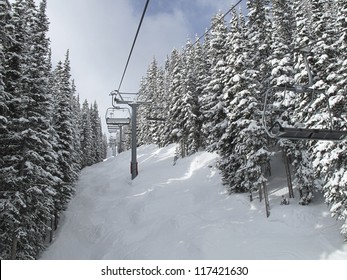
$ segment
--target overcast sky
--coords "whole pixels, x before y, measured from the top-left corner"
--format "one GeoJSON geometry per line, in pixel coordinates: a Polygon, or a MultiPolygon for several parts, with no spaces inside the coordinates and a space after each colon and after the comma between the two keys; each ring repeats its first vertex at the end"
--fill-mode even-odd
{"type": "MultiPolygon", "coordinates": [[[[143,10],[146,0],[47,0],[47,12],[50,22],[49,36],[51,40],[53,67],[60,60],[64,60],[67,48],[69,49],[72,72],[82,104],[85,98],[90,102],[97,101],[103,125],[104,132],[106,132],[104,116],[107,107],[111,106],[110,92],[118,87],[143,10]]],[[[188,38],[195,38],[195,34],[202,35],[209,26],[212,15],[219,11],[225,12],[238,0],[150,0],[146,15],[124,80],[121,88],[122,92],[137,92],[141,78],[145,75],[148,66],[154,56],[161,65],[174,48],[183,48],[188,38]]],[[[34,0],[39,4],[39,0],[34,0]]]]}

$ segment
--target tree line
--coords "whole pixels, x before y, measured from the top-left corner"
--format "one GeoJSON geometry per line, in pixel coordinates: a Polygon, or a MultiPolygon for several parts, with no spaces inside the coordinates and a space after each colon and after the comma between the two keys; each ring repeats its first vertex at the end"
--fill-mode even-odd
{"type": "Polygon", "coordinates": [[[46,13],[46,0],[42,0],[38,7],[33,0],[16,0],[12,5],[6,0],[0,0],[0,259],[35,259],[52,239],[53,231],[57,228],[60,216],[74,194],[76,181],[82,168],[101,161],[106,157],[107,142],[106,137],[102,134],[101,123],[96,102],[90,105],[86,99],[81,107],[74,82],[71,78],[69,52],[66,53],[65,60],[58,63],[54,69],[51,64],[50,40],[47,36],[49,25],[46,13]]]}
{"type": "MultiPolygon", "coordinates": [[[[162,146],[178,142],[177,155],[184,157],[203,149],[220,154],[218,165],[225,185],[229,193],[257,191],[267,180],[267,174],[273,153],[280,148],[290,164],[294,179],[293,184],[299,191],[301,204],[305,205],[309,203],[315,191],[322,191],[333,217],[345,221],[340,232],[347,236],[347,142],[274,140],[265,133],[262,121],[265,92],[272,87],[293,87],[297,85],[308,85],[309,79],[303,53],[308,51],[307,57],[313,76],[312,88],[325,90],[331,109],[334,129],[347,130],[347,59],[347,2],[343,0],[248,0],[246,13],[237,8],[232,11],[228,23],[219,12],[211,18],[211,28],[200,41],[188,41],[182,49],[175,49],[168,55],[164,65],[159,65],[156,59],[152,61],[140,85],[140,98],[150,103],[139,108],[139,130],[138,137],[141,144],[155,143],[162,146]]],[[[277,119],[289,126],[313,128],[326,128],[330,120],[325,95],[294,94],[277,89],[271,98],[270,110],[264,113],[269,118],[277,119]]]]}

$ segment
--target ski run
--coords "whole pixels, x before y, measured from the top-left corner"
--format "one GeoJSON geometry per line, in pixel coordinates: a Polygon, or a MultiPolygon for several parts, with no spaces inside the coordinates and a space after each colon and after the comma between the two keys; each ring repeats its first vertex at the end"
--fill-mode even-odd
{"type": "Polygon", "coordinates": [[[216,166],[216,153],[200,152],[179,160],[173,165],[176,145],[172,144],[167,147],[158,149],[155,145],[142,146],[138,149],[139,175],[135,180],[130,180],[129,167],[130,151],[122,153],[103,162],[84,169],[78,182],[76,194],[63,215],[62,221],[52,244],[41,256],[41,260],[54,259],[105,260],[116,259],[120,260],[155,259],[167,260],[208,259],[286,260],[347,259],[347,247],[339,231],[342,223],[332,218],[321,194],[316,192],[312,202],[307,206],[298,205],[299,197],[295,188],[295,199],[290,199],[290,205],[281,205],[282,195],[288,197],[284,166],[278,152],[272,159],[272,175],[269,179],[268,186],[271,211],[269,218],[266,217],[264,202],[260,202],[256,196],[251,203],[248,194],[239,194],[227,195],[225,188],[221,183],[221,177],[216,166]]]}

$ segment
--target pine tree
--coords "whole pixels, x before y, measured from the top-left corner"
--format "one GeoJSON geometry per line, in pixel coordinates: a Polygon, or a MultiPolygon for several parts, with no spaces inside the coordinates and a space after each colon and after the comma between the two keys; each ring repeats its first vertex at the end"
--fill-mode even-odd
{"type": "Polygon", "coordinates": [[[194,51],[189,41],[188,40],[186,47],[182,52],[180,59],[177,63],[176,67],[174,70],[176,75],[173,80],[171,91],[172,97],[169,113],[169,119],[174,123],[174,127],[175,141],[180,144],[179,147],[181,158],[198,150],[200,143],[198,131],[199,119],[199,109],[198,98],[196,90],[197,86],[197,79],[194,67],[194,51]]]}
{"type": "Polygon", "coordinates": [[[231,28],[227,38],[227,44],[229,45],[228,54],[226,60],[227,64],[224,75],[225,85],[223,100],[223,106],[227,114],[227,121],[228,121],[226,130],[221,138],[221,145],[219,150],[220,158],[218,165],[221,171],[223,183],[228,186],[227,188],[229,192],[240,191],[247,191],[240,184],[244,178],[236,176],[236,172],[240,168],[242,161],[239,157],[240,156],[235,150],[238,139],[237,135],[238,135],[240,126],[238,122],[240,121],[246,107],[241,107],[248,102],[244,98],[249,96],[249,91],[246,91],[248,82],[248,78],[244,75],[247,68],[246,57],[245,51],[246,47],[245,29],[242,22],[242,13],[238,14],[234,9],[231,24],[231,28]]]}
{"type": "Polygon", "coordinates": [[[82,159],[81,158],[82,156],[80,135],[81,133],[81,111],[78,94],[77,96],[76,93],[76,86],[74,81],[73,79],[71,84],[72,96],[71,100],[72,118],[73,140],[73,148],[71,156],[72,158],[73,169],[76,174],[76,178],[74,179],[77,179],[77,175],[81,169],[82,167],[81,163],[82,159]]]}
{"type": "MultiPolygon", "coordinates": [[[[337,76],[338,66],[338,54],[336,49],[333,45],[337,39],[335,29],[332,24],[333,20],[329,11],[328,1],[324,0],[311,0],[312,10],[312,34],[314,42],[312,46],[312,54],[311,69],[313,73],[313,87],[319,89],[325,90],[326,94],[317,95],[314,101],[309,107],[312,111],[310,118],[307,123],[308,126],[315,127],[330,128],[330,117],[327,104],[330,99],[335,99],[332,109],[341,115],[341,110],[335,106],[336,102],[340,97],[336,100],[337,88],[335,79],[332,77],[337,76]]],[[[341,117],[338,115],[335,123],[341,117]]]]}
{"type": "Polygon", "coordinates": [[[174,142],[174,140],[172,136],[173,126],[174,123],[170,117],[170,109],[172,105],[172,99],[171,88],[173,81],[173,74],[174,66],[176,62],[179,58],[179,54],[176,48],[171,53],[170,57],[168,56],[165,62],[165,65],[163,71],[163,90],[161,95],[163,102],[162,104],[163,106],[162,110],[164,118],[166,119],[165,124],[162,129],[161,145],[165,146],[174,142]]]}
{"type": "Polygon", "coordinates": [[[6,132],[7,134],[6,128],[8,109],[6,104],[6,100],[10,99],[9,94],[5,92],[5,76],[6,78],[5,67],[6,62],[5,59],[5,51],[10,44],[11,37],[8,33],[8,29],[10,17],[10,6],[8,2],[4,0],[0,0],[0,39],[1,37],[0,46],[0,132],[3,136],[6,132]]]}
{"type": "MultiPolygon", "coordinates": [[[[272,50],[273,50],[270,60],[272,69],[270,81],[270,85],[274,87],[291,87],[295,86],[294,73],[294,41],[295,27],[294,8],[293,1],[277,0],[272,0],[273,6],[272,11],[273,15],[272,50]]],[[[293,114],[297,99],[296,98],[297,95],[288,90],[271,90],[268,99],[268,110],[266,113],[266,118],[272,121],[268,125],[272,125],[276,121],[280,121],[285,126],[290,126],[294,125],[294,116],[293,114]]],[[[294,158],[295,152],[295,143],[289,140],[281,139],[276,143],[282,150],[282,152],[288,160],[288,164],[291,164],[290,159],[294,158]]]]}
{"type": "Polygon", "coordinates": [[[229,183],[232,191],[246,191],[259,189],[266,181],[264,174],[269,165],[271,153],[269,152],[267,140],[263,127],[260,121],[262,113],[262,97],[266,90],[266,85],[269,79],[269,58],[271,42],[270,34],[271,34],[269,17],[268,12],[268,1],[257,0],[253,1],[248,1],[249,17],[249,21],[245,33],[247,40],[245,42],[245,51],[242,57],[241,74],[237,73],[233,78],[235,83],[234,97],[229,104],[237,107],[228,114],[232,128],[234,148],[234,157],[230,159],[235,163],[235,156],[238,162],[238,169],[234,170],[235,174],[233,181],[229,183]],[[241,112],[238,117],[236,112],[241,112]],[[239,182],[242,177],[243,181],[239,182]]]}
{"type": "Polygon", "coordinates": [[[108,154],[107,155],[108,149],[108,143],[106,134],[103,134],[102,137],[102,158],[105,159],[107,158],[108,154]]]}
{"type": "Polygon", "coordinates": [[[225,122],[226,116],[223,110],[222,100],[224,88],[224,81],[222,78],[223,73],[226,66],[226,56],[227,54],[226,41],[228,29],[225,23],[222,19],[222,14],[217,14],[212,19],[212,27],[210,37],[210,47],[208,50],[208,59],[210,60],[211,64],[210,80],[205,89],[203,94],[201,110],[204,118],[204,122],[202,130],[207,143],[207,149],[210,151],[216,151],[219,147],[219,141],[225,130],[225,122]]]}
{"type": "Polygon", "coordinates": [[[70,69],[69,52],[67,52],[64,64],[59,62],[54,72],[55,86],[54,90],[55,106],[53,121],[54,128],[57,134],[57,145],[56,145],[58,157],[58,166],[60,173],[62,183],[58,187],[57,192],[58,194],[55,203],[58,214],[65,209],[74,192],[73,184],[78,176],[74,167],[74,163],[72,157],[74,145],[74,135],[72,109],[72,91],[70,77],[70,69]]]}
{"type": "Polygon", "coordinates": [[[200,134],[201,129],[199,96],[201,92],[199,88],[199,73],[198,71],[201,66],[199,60],[197,59],[194,46],[191,45],[190,41],[188,41],[186,47],[183,60],[184,64],[184,81],[183,79],[184,87],[183,97],[184,104],[182,117],[184,122],[185,122],[183,135],[184,133],[186,140],[186,146],[187,154],[189,155],[197,152],[201,145],[200,134]]]}
{"type": "MultiPolygon", "coordinates": [[[[206,31],[203,39],[203,43],[201,45],[201,49],[200,54],[203,61],[198,65],[201,65],[200,71],[198,72],[199,82],[198,89],[200,90],[199,95],[199,105],[201,113],[200,117],[201,127],[201,132],[203,127],[208,121],[205,117],[204,111],[204,107],[206,104],[205,99],[208,95],[207,90],[206,92],[207,87],[211,80],[212,64],[213,60],[210,54],[211,34],[206,31]]],[[[209,145],[209,140],[203,132],[201,135],[201,143],[203,148],[206,149],[209,145]]]]}
{"type": "Polygon", "coordinates": [[[96,100],[93,104],[93,106],[90,110],[91,129],[92,133],[92,164],[100,162],[104,159],[103,154],[102,137],[102,133],[101,120],[99,115],[98,106],[96,102],[96,100]]]}
{"type": "Polygon", "coordinates": [[[182,131],[183,127],[182,120],[179,119],[180,111],[181,108],[178,105],[180,101],[182,91],[182,87],[181,89],[183,79],[182,74],[182,62],[181,55],[178,50],[174,49],[171,55],[170,62],[169,71],[171,77],[170,82],[168,86],[169,104],[168,119],[167,123],[168,127],[167,126],[168,132],[168,143],[179,143],[179,141],[183,141],[182,135],[182,131]]]}
{"type": "Polygon", "coordinates": [[[5,87],[14,97],[8,100],[9,116],[9,131],[6,148],[6,155],[4,155],[1,182],[3,190],[10,194],[10,200],[6,203],[5,217],[6,233],[2,234],[6,245],[4,249],[5,258],[31,259],[36,257],[44,245],[45,233],[48,228],[47,223],[53,212],[53,199],[55,192],[52,185],[58,180],[50,170],[55,164],[55,154],[51,145],[50,124],[51,113],[50,108],[51,97],[48,90],[48,80],[49,64],[47,59],[48,49],[48,40],[46,36],[48,24],[45,14],[44,2],[38,11],[33,0],[26,1],[18,1],[14,4],[13,19],[14,41],[11,47],[7,49],[6,78],[5,87]]]}
{"type": "Polygon", "coordinates": [[[8,129],[9,113],[8,100],[13,97],[6,90],[6,61],[6,51],[12,43],[10,40],[9,27],[11,23],[11,7],[7,1],[2,0],[0,3],[0,38],[1,36],[0,45],[0,233],[2,237],[0,240],[0,259],[8,259],[11,255],[11,243],[14,236],[13,232],[14,228],[13,223],[13,212],[17,209],[14,209],[14,205],[11,204],[11,195],[7,192],[8,186],[5,187],[4,179],[11,170],[6,166],[6,158],[8,155],[7,146],[9,143],[9,135],[10,131],[8,129]]]}
{"type": "MultiPolygon", "coordinates": [[[[346,166],[347,166],[346,141],[340,143],[327,145],[318,145],[315,147],[316,163],[315,165],[322,176],[323,184],[323,191],[326,202],[330,209],[332,216],[344,221],[341,232],[347,238],[347,218],[346,211],[347,207],[346,190],[347,173],[346,166]]],[[[347,109],[346,104],[347,76],[346,68],[347,62],[346,58],[347,34],[346,28],[347,28],[346,18],[347,14],[347,3],[344,1],[336,1],[336,11],[337,17],[336,21],[329,22],[336,34],[331,34],[335,39],[331,48],[336,52],[336,63],[327,68],[332,70],[327,77],[327,82],[329,85],[330,104],[334,118],[334,125],[336,129],[347,130],[347,124],[346,115],[347,109]]]]}
{"type": "MultiPolygon", "coordinates": [[[[338,94],[340,96],[345,96],[342,92],[346,91],[347,85],[347,58],[346,60],[347,54],[347,25],[346,21],[347,13],[347,5],[346,1],[341,0],[337,0],[337,18],[335,23],[337,32],[336,36],[337,40],[334,46],[336,50],[338,50],[337,72],[336,85],[339,89],[338,94]]],[[[346,105],[342,107],[343,109],[343,113],[347,111],[346,105]]],[[[334,77],[328,77],[329,80],[334,77]]],[[[346,104],[346,102],[343,103],[346,104]]]]}
{"type": "Polygon", "coordinates": [[[167,113],[169,109],[168,106],[168,101],[167,86],[165,82],[165,71],[161,66],[158,70],[157,80],[157,84],[156,105],[155,115],[154,117],[158,119],[155,122],[155,128],[154,143],[155,143],[160,146],[158,147],[163,147],[165,142],[165,135],[167,119],[167,113]]]}
{"type": "Polygon", "coordinates": [[[255,81],[250,89],[252,93],[258,100],[262,100],[263,95],[269,82],[271,69],[269,59],[271,52],[271,46],[272,42],[271,38],[272,26],[269,8],[269,0],[248,0],[247,5],[249,12],[248,14],[249,20],[247,24],[247,28],[248,48],[250,52],[249,65],[248,67],[251,72],[252,78],[255,81]]]}
{"type": "MultiPolygon", "coordinates": [[[[312,35],[310,32],[310,10],[309,3],[305,3],[299,0],[294,0],[294,11],[296,26],[294,34],[294,73],[295,83],[300,85],[309,86],[309,73],[307,69],[307,66],[304,61],[305,49],[310,43],[312,40],[312,35]]],[[[294,168],[294,184],[299,190],[302,204],[307,204],[311,199],[312,192],[314,188],[314,173],[311,156],[309,151],[311,143],[303,141],[296,142],[287,149],[288,155],[292,160],[292,164],[294,168]]],[[[290,125],[294,125],[297,127],[307,127],[306,121],[307,122],[309,110],[306,107],[310,105],[311,99],[308,94],[300,95],[296,94],[290,101],[289,107],[287,107],[288,113],[291,117],[288,121],[290,125]]],[[[308,55],[308,61],[311,62],[312,57],[308,55]]]]}
{"type": "Polygon", "coordinates": [[[273,0],[273,7],[272,11],[273,15],[273,22],[272,43],[271,50],[272,48],[272,53],[270,58],[271,62],[272,70],[271,85],[276,86],[293,86],[294,82],[293,55],[293,36],[294,30],[293,21],[294,23],[293,9],[291,1],[283,0],[273,0]]]}
{"type": "MultiPolygon", "coordinates": [[[[147,118],[148,112],[146,108],[148,107],[140,106],[138,109],[138,127],[137,140],[140,146],[141,145],[147,144],[147,135],[149,134],[149,130],[147,118]]],[[[141,79],[139,93],[138,100],[139,100],[145,103],[148,98],[146,84],[148,72],[147,70],[147,75],[141,79]]]]}
{"type": "Polygon", "coordinates": [[[195,109],[197,117],[195,120],[195,132],[198,133],[196,138],[197,148],[199,149],[205,147],[206,143],[203,136],[200,132],[201,132],[204,119],[201,108],[203,104],[203,92],[207,85],[206,82],[209,76],[209,63],[207,59],[206,53],[201,43],[196,41],[193,49],[194,55],[194,65],[195,81],[196,85],[195,92],[197,99],[196,109],[195,109]]]}
{"type": "MultiPolygon", "coordinates": [[[[272,49],[272,53],[270,57],[271,67],[272,68],[270,80],[270,85],[274,87],[293,87],[295,83],[294,78],[294,47],[293,43],[295,28],[294,22],[293,7],[292,1],[278,0],[273,0],[273,11],[272,9],[273,16],[272,49]]],[[[292,107],[295,103],[290,91],[280,90],[269,92],[274,96],[268,96],[269,103],[269,113],[266,117],[272,120],[272,124],[275,120],[279,119],[289,125],[292,125],[291,121],[292,117],[290,113],[294,112],[292,107]]],[[[282,140],[279,144],[283,144],[282,140]]]]}
{"type": "Polygon", "coordinates": [[[307,70],[305,64],[303,60],[302,49],[305,49],[312,41],[312,35],[310,32],[310,15],[309,17],[310,11],[305,3],[301,0],[294,0],[294,15],[295,19],[296,27],[294,34],[294,47],[295,51],[294,56],[295,65],[294,63],[295,73],[295,77],[296,83],[301,84],[307,85],[309,83],[307,70]]]}
{"type": "Polygon", "coordinates": [[[81,140],[82,158],[82,168],[90,165],[93,164],[92,157],[92,130],[91,125],[90,112],[89,105],[87,100],[86,99],[83,103],[82,107],[81,120],[82,120],[81,125],[81,134],[80,138],[81,140]]]}
{"type": "Polygon", "coordinates": [[[154,58],[148,67],[146,75],[143,80],[141,84],[140,96],[141,100],[147,102],[147,104],[139,107],[139,127],[140,131],[139,138],[139,142],[143,144],[149,144],[154,143],[158,144],[160,136],[159,132],[161,129],[160,123],[154,120],[149,119],[164,118],[161,115],[161,109],[163,105],[161,101],[160,78],[160,70],[157,63],[156,59],[154,58]]]}

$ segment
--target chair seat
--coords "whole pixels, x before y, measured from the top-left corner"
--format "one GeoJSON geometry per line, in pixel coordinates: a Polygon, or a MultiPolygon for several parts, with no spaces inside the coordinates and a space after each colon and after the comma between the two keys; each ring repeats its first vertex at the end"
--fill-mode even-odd
{"type": "Polygon", "coordinates": [[[126,125],[130,124],[131,119],[129,118],[106,118],[106,121],[107,125],[126,125]]]}
{"type": "Polygon", "coordinates": [[[288,127],[284,127],[277,121],[272,128],[271,131],[277,138],[292,139],[304,139],[315,140],[340,141],[344,139],[347,135],[347,131],[334,130],[326,129],[316,129],[302,128],[288,127]]]}

